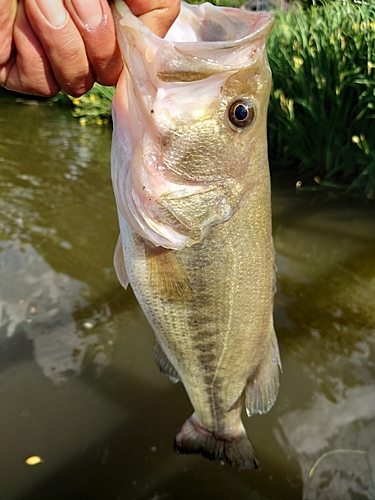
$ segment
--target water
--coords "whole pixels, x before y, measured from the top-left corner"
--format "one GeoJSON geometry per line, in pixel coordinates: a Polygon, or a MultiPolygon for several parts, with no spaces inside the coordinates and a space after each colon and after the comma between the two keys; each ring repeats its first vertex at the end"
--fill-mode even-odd
{"type": "Polygon", "coordinates": [[[271,413],[244,420],[263,467],[260,472],[242,471],[194,456],[176,456],[171,448],[176,430],[191,413],[191,406],[181,384],[174,385],[157,370],[152,358],[152,332],[130,289],[126,291],[118,284],[111,261],[118,233],[117,221],[109,174],[110,131],[99,127],[82,128],[69,114],[40,102],[30,105],[1,98],[0,105],[0,496],[1,500],[131,500],[233,499],[237,500],[296,499],[375,499],[375,207],[353,199],[338,200],[325,194],[299,193],[274,181],[274,231],[278,268],[278,289],[275,308],[275,321],[281,348],[283,368],[279,398],[271,413]],[[24,461],[35,454],[43,462],[31,467],[24,461]]]}

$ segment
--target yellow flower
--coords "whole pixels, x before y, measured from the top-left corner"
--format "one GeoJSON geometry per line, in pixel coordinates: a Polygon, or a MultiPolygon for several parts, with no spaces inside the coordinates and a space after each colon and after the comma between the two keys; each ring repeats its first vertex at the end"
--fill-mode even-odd
{"type": "Polygon", "coordinates": [[[296,51],[298,51],[300,47],[299,42],[296,40],[294,40],[293,43],[293,49],[296,51]]]}
{"type": "Polygon", "coordinates": [[[298,57],[294,56],[293,59],[295,69],[297,70],[303,65],[304,61],[301,57],[298,57]]]}

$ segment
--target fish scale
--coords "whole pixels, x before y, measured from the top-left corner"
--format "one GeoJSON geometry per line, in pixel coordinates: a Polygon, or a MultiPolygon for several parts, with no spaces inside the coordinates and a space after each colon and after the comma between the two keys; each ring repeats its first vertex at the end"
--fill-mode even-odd
{"type": "Polygon", "coordinates": [[[259,468],[258,460],[241,420],[241,409],[244,398],[248,414],[263,413],[271,408],[277,396],[280,362],[272,318],[275,272],[271,225],[270,186],[266,138],[267,109],[271,79],[265,51],[265,38],[272,27],[272,15],[268,13],[249,13],[209,6],[189,6],[183,3],[180,16],[165,41],[156,37],[132,14],[122,1],[116,0],[114,10],[115,21],[126,68],[120,78],[114,100],[114,130],[112,150],[112,173],[120,225],[120,237],[115,256],[115,266],[120,280],[125,286],[130,282],[136,296],[155,333],[154,355],[159,368],[173,380],[183,382],[195,412],[180,428],[175,439],[175,450],[180,453],[200,453],[211,459],[218,458],[243,468],[259,468]],[[189,23],[204,39],[194,45],[183,37],[185,26],[189,23]],[[242,107],[238,118],[228,113],[233,102],[242,107]],[[176,37],[176,28],[183,30],[181,39],[169,41],[168,37],[176,37]],[[129,45],[137,48],[137,53],[129,55],[129,45]],[[174,64],[168,57],[172,52],[178,63],[174,64]],[[196,60],[196,75],[194,69],[193,52],[196,60]]]}

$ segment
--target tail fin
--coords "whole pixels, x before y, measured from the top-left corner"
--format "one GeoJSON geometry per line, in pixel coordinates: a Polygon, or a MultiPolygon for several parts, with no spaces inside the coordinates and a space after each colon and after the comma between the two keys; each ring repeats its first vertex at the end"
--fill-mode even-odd
{"type": "Polygon", "coordinates": [[[227,461],[229,464],[245,469],[260,469],[260,467],[256,453],[250,441],[245,432],[237,436],[220,436],[201,427],[193,414],[183,425],[178,431],[174,443],[174,449],[177,453],[188,454],[199,453],[211,460],[218,459],[227,461]]]}

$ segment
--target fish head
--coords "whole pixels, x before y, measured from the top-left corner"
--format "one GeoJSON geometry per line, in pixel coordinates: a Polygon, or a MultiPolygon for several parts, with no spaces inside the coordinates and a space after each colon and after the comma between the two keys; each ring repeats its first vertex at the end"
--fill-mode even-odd
{"type": "Polygon", "coordinates": [[[252,13],[236,9],[218,8],[208,4],[192,6],[182,3],[181,13],[164,40],[158,38],[131,14],[123,2],[116,1],[115,21],[125,64],[114,101],[114,135],[112,153],[112,171],[116,198],[119,210],[136,231],[154,244],[178,250],[202,241],[211,226],[225,221],[234,214],[243,198],[262,177],[267,168],[266,121],[271,78],[265,47],[265,40],[272,27],[274,17],[269,12],[252,13]]]}
{"type": "Polygon", "coordinates": [[[249,67],[234,71],[226,71],[195,81],[177,81],[161,82],[153,104],[153,120],[149,128],[156,131],[155,138],[158,150],[158,160],[168,172],[170,179],[183,180],[193,183],[213,183],[236,179],[244,183],[244,176],[250,180],[257,176],[256,169],[265,167],[252,160],[259,148],[255,143],[260,141],[264,147],[268,100],[271,82],[270,70],[262,61],[257,60],[249,67]]]}

